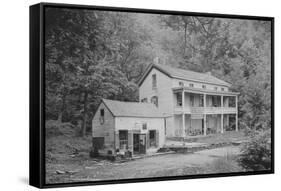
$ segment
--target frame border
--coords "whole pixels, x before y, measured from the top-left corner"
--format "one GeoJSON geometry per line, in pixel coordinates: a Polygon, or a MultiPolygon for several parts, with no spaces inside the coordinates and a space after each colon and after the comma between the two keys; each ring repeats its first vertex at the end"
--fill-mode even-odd
{"type": "Polygon", "coordinates": [[[274,37],[274,17],[226,14],[193,12],[149,9],[114,7],[86,5],[47,3],[40,3],[30,6],[30,87],[30,133],[29,176],[29,184],[39,188],[47,188],[96,185],[145,182],[160,181],[205,178],[212,178],[236,176],[270,174],[274,174],[274,116],[274,37]],[[271,157],[272,161],[270,170],[239,172],[212,174],[184,175],[182,176],[170,176],[150,178],[123,179],[117,180],[106,180],[98,181],[78,182],[64,183],[46,184],[45,142],[45,63],[45,9],[49,7],[56,8],[79,9],[106,11],[131,12],[136,13],[161,14],[194,16],[207,17],[212,17],[234,19],[259,20],[271,21],[271,103],[271,117],[272,121],[271,132],[271,157]]]}

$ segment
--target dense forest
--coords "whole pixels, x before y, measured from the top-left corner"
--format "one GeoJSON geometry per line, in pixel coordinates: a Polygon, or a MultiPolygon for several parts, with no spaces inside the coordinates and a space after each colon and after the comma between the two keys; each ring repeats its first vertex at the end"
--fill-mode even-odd
{"type": "Polygon", "coordinates": [[[110,12],[86,10],[46,8],[45,54],[46,68],[45,72],[46,80],[46,119],[57,120],[61,122],[70,122],[78,126],[83,137],[91,127],[90,123],[96,108],[101,98],[106,98],[127,101],[138,101],[138,89],[137,82],[147,65],[151,63],[156,56],[162,63],[185,69],[201,72],[212,72],[212,74],[233,84],[231,90],[239,92],[239,127],[252,132],[268,132],[271,126],[271,23],[267,21],[232,19],[170,15],[146,14],[119,12],[110,12]]]}

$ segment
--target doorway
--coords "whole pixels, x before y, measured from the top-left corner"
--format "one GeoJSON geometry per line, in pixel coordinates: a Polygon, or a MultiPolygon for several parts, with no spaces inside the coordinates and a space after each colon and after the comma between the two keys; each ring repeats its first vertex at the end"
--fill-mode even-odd
{"type": "Polygon", "coordinates": [[[145,154],[146,152],[146,134],[133,134],[133,150],[134,154],[145,154]]]}

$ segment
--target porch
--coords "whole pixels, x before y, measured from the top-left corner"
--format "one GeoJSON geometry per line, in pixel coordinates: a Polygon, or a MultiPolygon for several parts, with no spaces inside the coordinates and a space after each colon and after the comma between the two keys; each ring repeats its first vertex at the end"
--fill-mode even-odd
{"type": "Polygon", "coordinates": [[[159,146],[159,131],[157,130],[148,130],[144,132],[143,131],[135,130],[119,130],[115,132],[115,142],[116,154],[133,156],[138,155],[148,154],[156,152],[159,146]]]}
{"type": "Polygon", "coordinates": [[[220,113],[228,114],[232,114],[237,113],[238,107],[238,93],[234,92],[216,92],[208,90],[201,90],[193,88],[192,89],[184,87],[184,88],[173,88],[174,102],[174,113],[177,114],[181,113],[196,114],[222,114],[220,113]]]}
{"type": "Polygon", "coordinates": [[[237,115],[235,114],[175,114],[174,116],[174,120],[175,136],[178,137],[185,137],[185,138],[197,136],[204,136],[212,134],[224,133],[226,131],[238,131],[237,115]]]}

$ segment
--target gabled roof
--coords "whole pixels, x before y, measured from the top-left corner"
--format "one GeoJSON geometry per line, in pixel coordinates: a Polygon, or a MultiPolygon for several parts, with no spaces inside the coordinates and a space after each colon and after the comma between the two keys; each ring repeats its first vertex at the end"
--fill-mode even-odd
{"type": "Polygon", "coordinates": [[[205,73],[201,73],[183,69],[175,68],[167,65],[161,64],[150,64],[147,68],[142,76],[139,81],[138,84],[140,86],[146,77],[153,68],[155,68],[157,69],[168,76],[172,78],[174,78],[192,81],[206,83],[212,84],[225,86],[230,87],[231,85],[230,83],[226,82],[215,77],[210,74],[205,73]]]}
{"type": "Polygon", "coordinates": [[[141,117],[156,118],[160,118],[164,117],[156,106],[150,103],[134,102],[126,102],[111,100],[106,99],[102,99],[102,101],[111,112],[114,116],[119,117],[141,117]]]}

